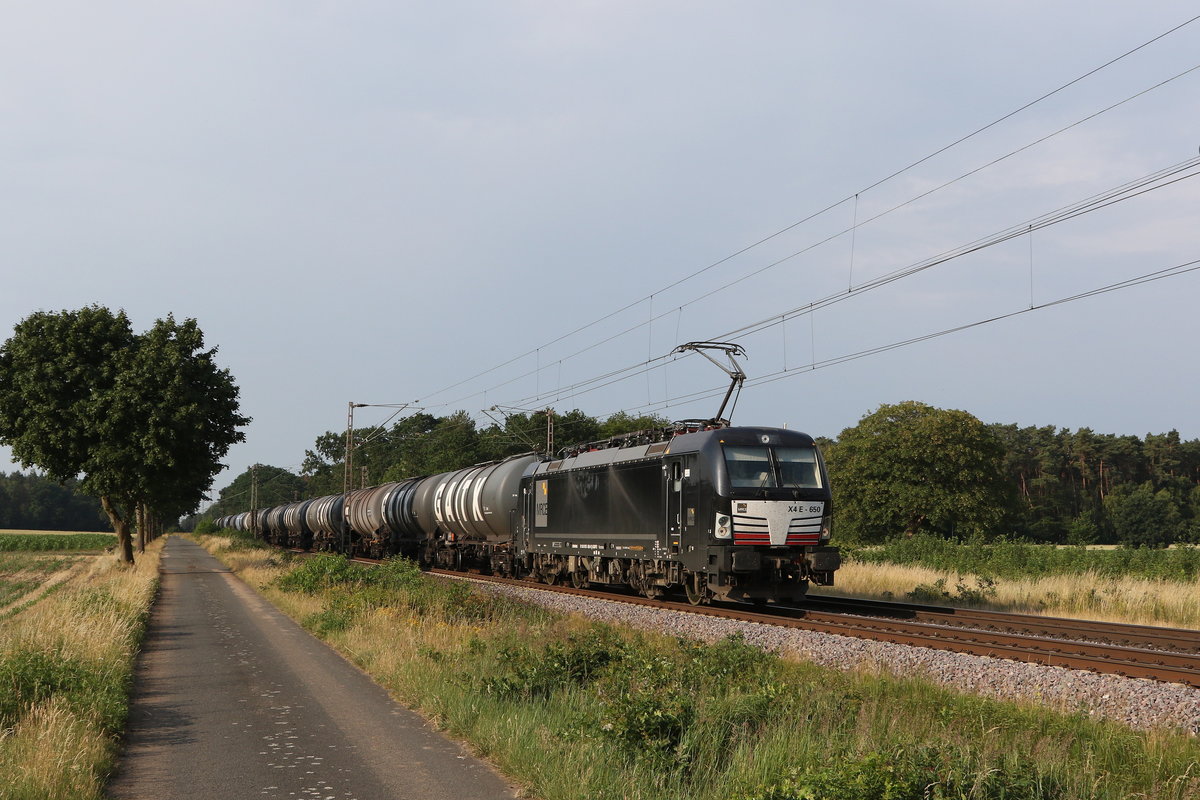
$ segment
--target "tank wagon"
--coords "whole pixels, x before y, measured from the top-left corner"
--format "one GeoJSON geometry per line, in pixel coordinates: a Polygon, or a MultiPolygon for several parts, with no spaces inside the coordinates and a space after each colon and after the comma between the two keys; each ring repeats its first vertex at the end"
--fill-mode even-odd
{"type": "Polygon", "coordinates": [[[752,602],[800,600],[810,584],[831,585],[840,563],[839,551],[831,545],[831,497],[825,466],[810,435],[780,428],[685,426],[658,432],[643,432],[571,449],[554,460],[532,453],[449,472],[376,486],[216,520],[217,526],[256,531],[271,544],[380,557],[402,554],[428,566],[456,569],[469,568],[504,576],[587,585],[627,586],[649,597],[682,591],[693,604],[721,601],[752,602]]]}

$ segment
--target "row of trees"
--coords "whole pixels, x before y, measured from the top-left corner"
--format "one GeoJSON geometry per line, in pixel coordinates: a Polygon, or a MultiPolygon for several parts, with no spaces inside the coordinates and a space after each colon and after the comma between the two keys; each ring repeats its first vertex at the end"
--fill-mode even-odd
{"type": "Polygon", "coordinates": [[[1049,543],[1116,543],[1134,546],[1163,546],[1176,542],[1200,542],[1200,440],[1182,441],[1177,431],[1144,437],[1104,435],[1094,431],[984,424],[967,412],[938,409],[914,401],[881,407],[825,445],[835,496],[835,520],[839,536],[869,543],[923,531],[950,537],[1009,535],[1049,543]]]}
{"type": "Polygon", "coordinates": [[[60,530],[65,531],[94,531],[107,529],[108,522],[101,509],[98,499],[81,493],[75,480],[61,484],[38,475],[15,472],[8,475],[0,471],[0,529],[60,530]]]}
{"type": "Polygon", "coordinates": [[[135,333],[126,313],[95,305],[73,311],[34,313],[16,325],[13,336],[0,347],[0,442],[11,447],[15,459],[24,467],[35,467],[59,483],[79,479],[81,490],[98,498],[119,540],[118,558],[133,562],[132,524],[139,530],[139,544],[165,520],[173,520],[195,509],[222,467],[220,460],[232,444],[245,438],[239,429],[250,421],[238,413],[238,390],[228,372],[215,364],[216,348],[205,349],[203,335],[195,319],[162,318],[143,334],[135,333]]]}

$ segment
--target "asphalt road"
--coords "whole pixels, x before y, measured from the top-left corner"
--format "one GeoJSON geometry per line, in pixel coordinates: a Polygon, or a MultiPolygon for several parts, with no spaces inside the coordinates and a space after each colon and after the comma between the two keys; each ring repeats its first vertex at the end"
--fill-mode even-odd
{"type": "Polygon", "coordinates": [[[511,787],[489,767],[396,702],[353,665],[285,617],[194,542],[172,536],[163,552],[161,592],[152,614],[137,672],[125,750],[107,796],[143,800],[264,798],[479,800],[516,797],[511,787]]]}

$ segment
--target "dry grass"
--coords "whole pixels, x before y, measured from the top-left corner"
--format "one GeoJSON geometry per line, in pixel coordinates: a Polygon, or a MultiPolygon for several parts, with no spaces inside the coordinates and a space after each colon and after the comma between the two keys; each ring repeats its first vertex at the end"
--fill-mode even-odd
{"type": "Polygon", "coordinates": [[[107,760],[110,745],[104,737],[94,735],[89,724],[63,702],[52,699],[36,706],[15,726],[0,733],[0,772],[4,777],[4,785],[0,787],[0,798],[87,798],[99,796],[94,766],[107,760]]]}
{"type": "Polygon", "coordinates": [[[152,544],[131,569],[106,556],[90,558],[56,590],[0,622],[0,659],[31,653],[45,654],[53,664],[73,664],[89,688],[66,686],[62,692],[39,693],[36,700],[19,708],[0,740],[0,800],[23,798],[98,798],[115,753],[116,738],[123,723],[129,683],[143,620],[157,586],[161,540],[152,544]]]}
{"type": "MultiPolygon", "coordinates": [[[[1004,611],[1187,628],[1200,628],[1200,581],[1189,583],[1129,578],[1116,579],[1101,577],[1091,572],[1023,580],[999,580],[981,607],[1004,611]]],[[[957,598],[955,589],[960,583],[976,591],[980,585],[976,577],[915,566],[847,563],[837,572],[837,588],[822,588],[812,593],[903,600],[918,586],[933,586],[941,579],[951,596],[945,602],[954,603],[957,598]]]]}

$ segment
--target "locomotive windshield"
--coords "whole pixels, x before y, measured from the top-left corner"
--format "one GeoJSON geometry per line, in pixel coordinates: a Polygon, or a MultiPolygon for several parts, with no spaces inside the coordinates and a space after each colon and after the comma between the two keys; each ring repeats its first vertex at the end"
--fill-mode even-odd
{"type": "Polygon", "coordinates": [[[822,479],[818,464],[815,448],[806,447],[726,446],[724,450],[726,466],[732,488],[822,488],[822,479]]]}

